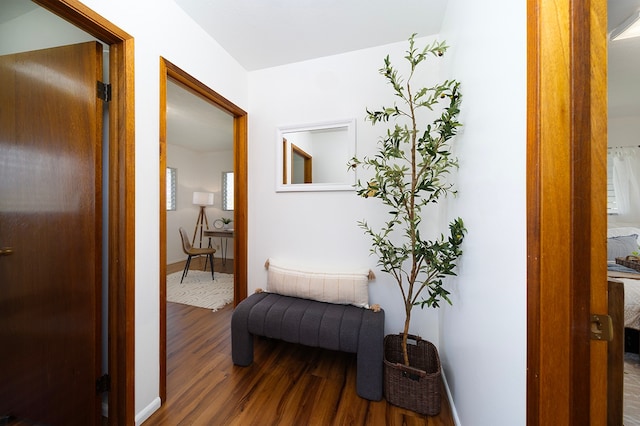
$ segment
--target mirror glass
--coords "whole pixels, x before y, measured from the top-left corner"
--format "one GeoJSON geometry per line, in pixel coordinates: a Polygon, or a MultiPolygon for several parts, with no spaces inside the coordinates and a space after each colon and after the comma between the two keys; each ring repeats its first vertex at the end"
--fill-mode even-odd
{"type": "Polygon", "coordinates": [[[347,166],[349,160],[354,156],[356,151],[355,132],[355,119],[300,125],[279,127],[277,134],[277,159],[276,190],[280,192],[287,191],[336,191],[353,190],[356,179],[356,170],[349,170],[347,166]]]}

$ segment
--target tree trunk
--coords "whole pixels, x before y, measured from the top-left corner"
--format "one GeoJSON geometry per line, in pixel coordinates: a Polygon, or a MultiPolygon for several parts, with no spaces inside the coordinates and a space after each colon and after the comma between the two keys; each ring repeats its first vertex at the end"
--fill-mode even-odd
{"type": "Polygon", "coordinates": [[[408,310],[407,309],[404,327],[404,331],[402,337],[402,346],[404,365],[410,366],[407,348],[407,341],[411,316],[410,306],[408,310]]]}

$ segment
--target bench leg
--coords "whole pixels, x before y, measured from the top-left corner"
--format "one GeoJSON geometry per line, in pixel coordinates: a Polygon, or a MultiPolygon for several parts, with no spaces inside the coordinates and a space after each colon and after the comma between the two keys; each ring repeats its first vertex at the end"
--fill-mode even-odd
{"type": "Polygon", "coordinates": [[[232,360],[235,365],[244,366],[250,365],[253,361],[253,336],[247,330],[246,321],[241,321],[244,319],[239,316],[233,315],[231,323],[232,353],[232,360]]]}
{"type": "Polygon", "coordinates": [[[367,311],[363,317],[360,332],[357,356],[357,392],[360,397],[370,400],[377,401],[381,400],[383,396],[384,348],[384,311],[378,312],[367,311]]]}
{"type": "Polygon", "coordinates": [[[248,323],[250,311],[255,304],[263,298],[267,296],[267,293],[253,294],[237,305],[232,315],[231,324],[232,354],[232,360],[235,365],[244,366],[248,366],[253,362],[254,344],[254,337],[248,330],[248,323]]]}

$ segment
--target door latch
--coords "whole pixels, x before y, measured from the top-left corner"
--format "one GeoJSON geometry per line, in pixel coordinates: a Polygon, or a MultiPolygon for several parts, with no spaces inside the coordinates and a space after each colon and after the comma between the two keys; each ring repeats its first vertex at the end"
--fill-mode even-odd
{"type": "Polygon", "coordinates": [[[611,341],[613,337],[613,326],[611,317],[608,315],[595,314],[591,314],[591,340],[611,341]]]}
{"type": "Polygon", "coordinates": [[[11,247],[0,247],[0,256],[7,256],[13,254],[13,248],[11,247]]]}

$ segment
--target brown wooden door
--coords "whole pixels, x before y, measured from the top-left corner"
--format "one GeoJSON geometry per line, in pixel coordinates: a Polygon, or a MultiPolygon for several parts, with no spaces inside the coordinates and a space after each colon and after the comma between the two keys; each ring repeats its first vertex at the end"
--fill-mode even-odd
{"type": "Polygon", "coordinates": [[[96,85],[102,75],[102,48],[97,42],[85,43],[0,57],[0,247],[5,248],[0,260],[0,415],[51,425],[87,425],[98,424],[101,396],[96,393],[96,380],[100,374],[101,362],[100,314],[101,310],[101,168],[102,102],[96,98],[96,85]]]}

